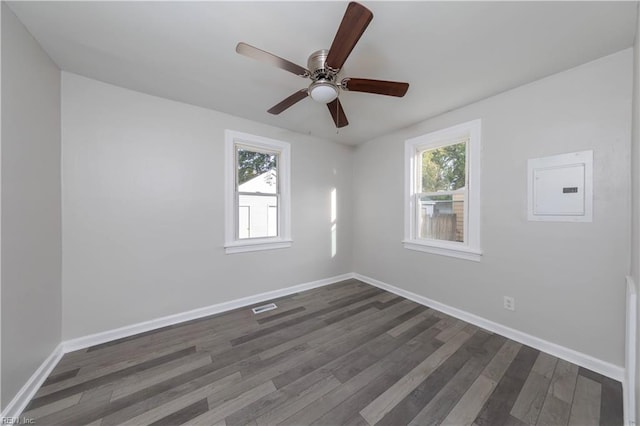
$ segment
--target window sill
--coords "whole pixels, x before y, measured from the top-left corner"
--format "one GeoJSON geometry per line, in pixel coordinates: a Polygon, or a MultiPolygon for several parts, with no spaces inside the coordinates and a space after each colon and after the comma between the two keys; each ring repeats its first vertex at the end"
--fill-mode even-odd
{"type": "Polygon", "coordinates": [[[478,262],[481,262],[482,253],[480,250],[467,247],[448,244],[429,243],[421,242],[414,240],[404,240],[402,245],[407,249],[430,253],[440,255],[478,262]]]}
{"type": "Polygon", "coordinates": [[[225,244],[225,253],[230,254],[247,252],[280,249],[291,247],[292,243],[292,240],[271,239],[262,240],[246,241],[238,241],[225,244]]]}

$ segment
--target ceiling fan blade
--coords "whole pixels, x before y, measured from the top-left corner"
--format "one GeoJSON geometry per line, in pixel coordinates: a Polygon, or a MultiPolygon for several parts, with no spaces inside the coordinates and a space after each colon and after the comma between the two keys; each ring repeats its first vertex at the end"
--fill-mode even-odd
{"type": "Polygon", "coordinates": [[[409,87],[409,83],[399,82],[378,80],[355,78],[344,78],[341,83],[341,87],[346,90],[349,91],[363,92],[390,96],[403,97],[406,93],[409,87]]]}
{"type": "Polygon", "coordinates": [[[268,110],[269,113],[276,115],[280,114],[282,112],[308,96],[308,92],[306,88],[296,92],[279,103],[268,110]]]}
{"type": "Polygon", "coordinates": [[[341,69],[347,58],[362,35],[373,17],[373,13],[368,9],[360,4],[355,2],[350,2],[330,48],[326,61],[326,65],[332,69],[337,70],[341,69]]]}
{"type": "Polygon", "coordinates": [[[239,42],[236,47],[236,52],[245,56],[267,63],[295,74],[302,77],[308,77],[311,73],[305,68],[280,57],[247,44],[243,42],[239,42]]]}
{"type": "Polygon", "coordinates": [[[345,127],[349,124],[341,104],[337,97],[335,100],[327,104],[327,106],[331,114],[337,128],[345,127]]]}

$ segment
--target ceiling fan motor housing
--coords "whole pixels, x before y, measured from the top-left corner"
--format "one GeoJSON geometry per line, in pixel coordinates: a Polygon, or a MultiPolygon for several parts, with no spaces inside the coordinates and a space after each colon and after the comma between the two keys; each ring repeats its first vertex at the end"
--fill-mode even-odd
{"type": "Polygon", "coordinates": [[[322,79],[330,81],[334,81],[337,72],[330,69],[326,67],[326,59],[329,52],[327,49],[321,49],[311,54],[308,59],[307,66],[311,73],[311,79],[315,81],[319,79],[322,79]]]}
{"type": "Polygon", "coordinates": [[[309,87],[309,95],[316,101],[322,103],[327,103],[333,101],[338,95],[338,86],[335,82],[337,72],[327,68],[325,64],[327,56],[329,52],[326,48],[315,52],[309,56],[307,66],[311,73],[310,77],[313,81],[309,87]]]}

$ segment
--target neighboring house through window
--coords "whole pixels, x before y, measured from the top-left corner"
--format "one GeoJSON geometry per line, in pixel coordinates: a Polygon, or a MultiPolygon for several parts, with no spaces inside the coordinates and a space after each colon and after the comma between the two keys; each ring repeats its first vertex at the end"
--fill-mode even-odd
{"type": "Polygon", "coordinates": [[[289,181],[290,159],[290,145],[285,142],[227,130],[226,135],[226,237],[225,248],[227,253],[283,248],[291,246],[290,223],[290,185],[289,181]]]}
{"type": "Polygon", "coordinates": [[[480,246],[479,211],[480,193],[480,140],[481,126],[480,119],[411,139],[405,141],[405,231],[404,246],[409,249],[479,261],[481,255],[480,246]]]}

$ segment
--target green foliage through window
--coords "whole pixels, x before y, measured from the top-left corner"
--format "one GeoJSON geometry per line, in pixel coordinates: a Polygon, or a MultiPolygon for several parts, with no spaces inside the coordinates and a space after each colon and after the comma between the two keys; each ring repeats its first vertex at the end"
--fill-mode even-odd
{"type": "Polygon", "coordinates": [[[238,178],[238,186],[268,171],[277,169],[277,154],[256,152],[243,149],[237,149],[237,156],[238,178]]]}
{"type": "Polygon", "coordinates": [[[463,142],[446,146],[435,149],[427,150],[422,153],[422,192],[453,191],[464,187],[466,183],[465,170],[466,172],[466,142],[463,142]]]}

